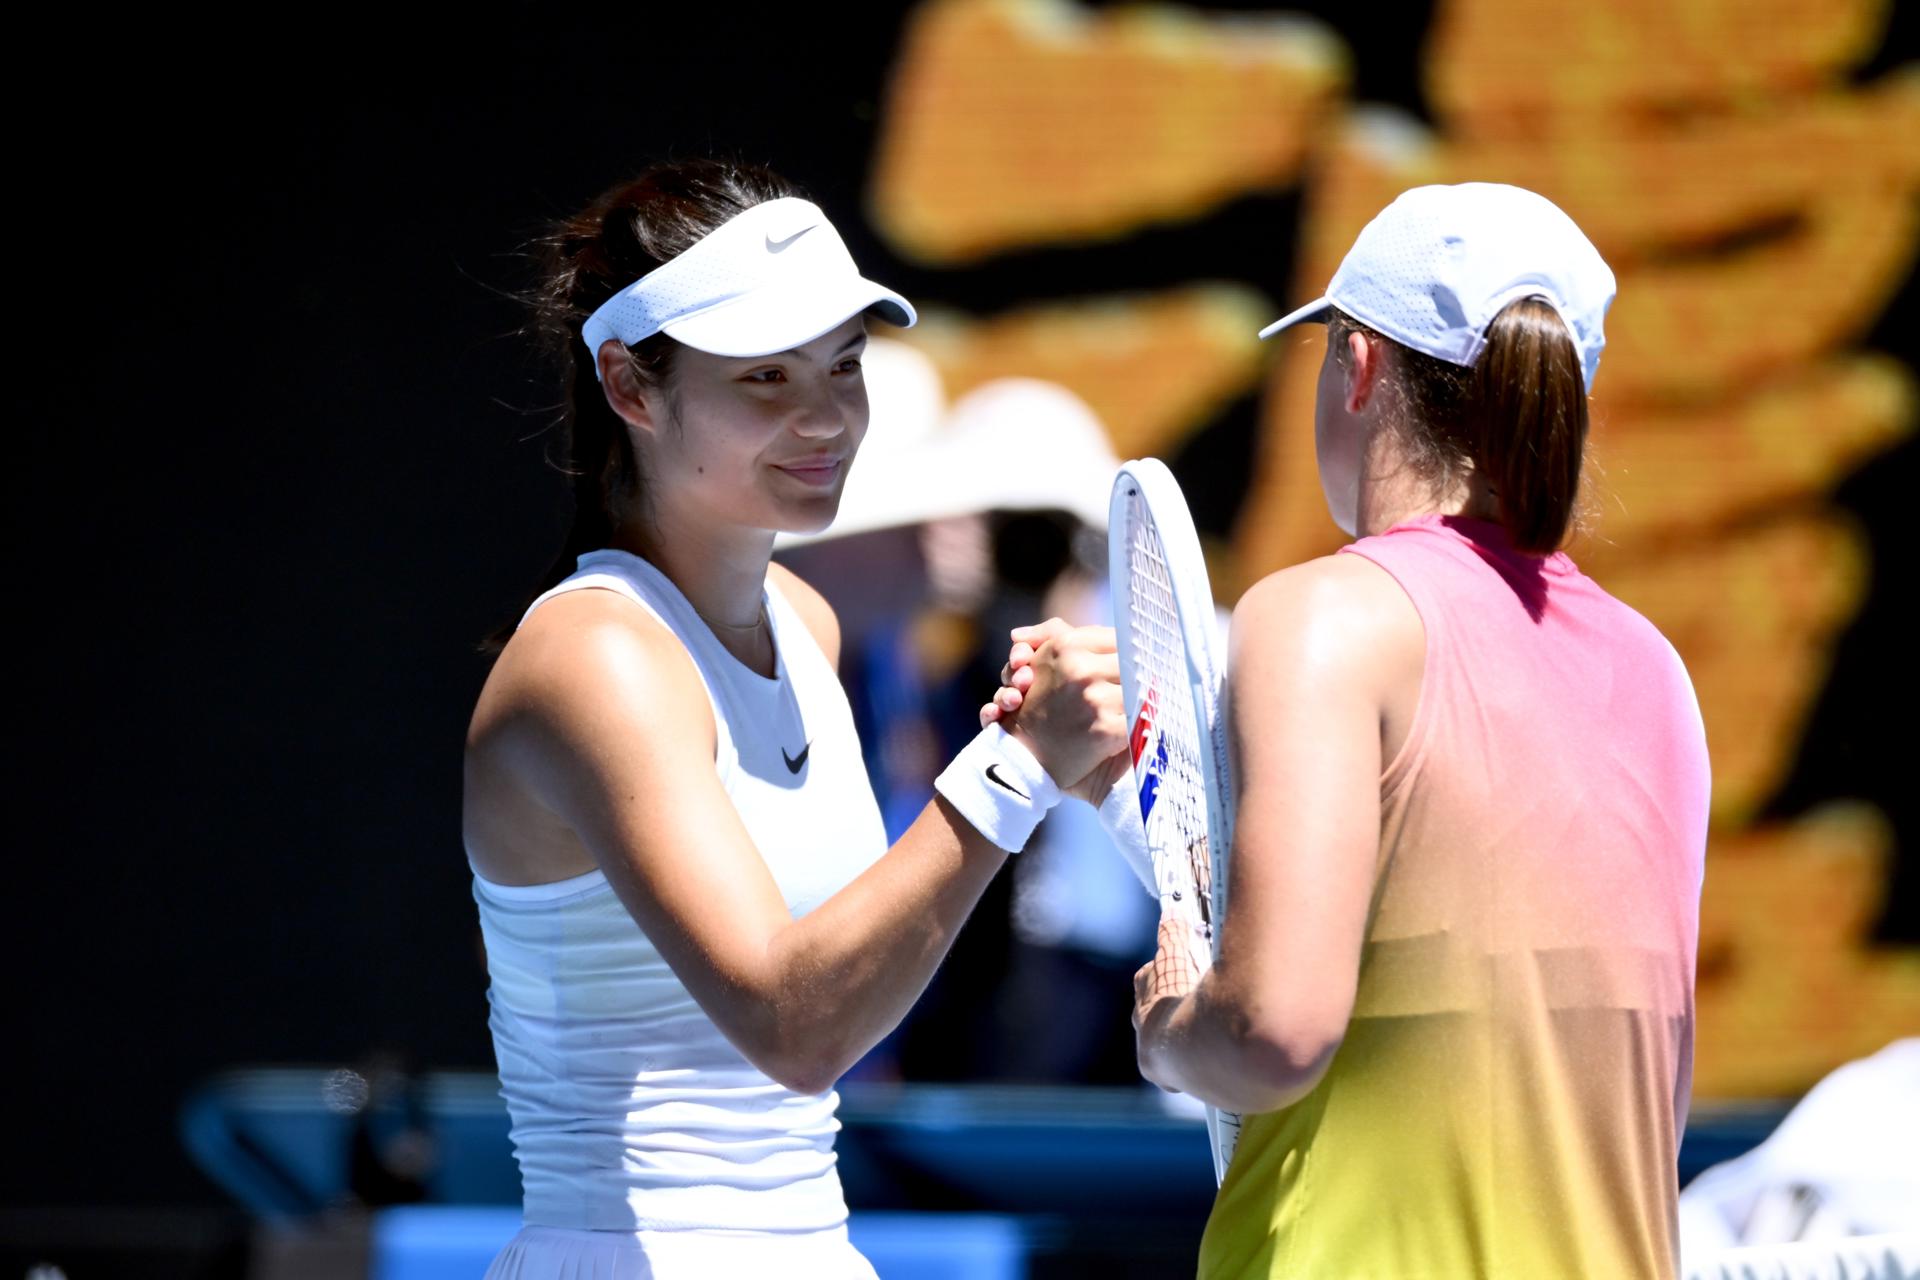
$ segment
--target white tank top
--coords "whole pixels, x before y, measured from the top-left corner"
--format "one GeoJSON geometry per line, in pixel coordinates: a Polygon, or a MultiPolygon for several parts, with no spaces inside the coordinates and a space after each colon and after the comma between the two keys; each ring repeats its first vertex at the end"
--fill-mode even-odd
{"type": "MultiPolygon", "coordinates": [[[[832,1229],[847,1218],[833,1151],[838,1094],[805,1095],[785,1089],[749,1063],[705,1015],[597,871],[552,884],[509,888],[475,877],[475,894],[488,957],[490,1022],[529,1225],[630,1231],[698,1229],[808,1231],[832,1229]]],[[[886,838],[843,689],[831,665],[791,606],[770,583],[763,594],[778,656],[776,676],[764,678],[730,655],[665,574],[629,552],[602,549],[580,557],[577,572],[534,601],[528,613],[560,592],[589,588],[616,590],[646,609],[681,639],[705,683],[717,727],[716,771],[795,918],[841,889],[886,851],[886,838]]]]}

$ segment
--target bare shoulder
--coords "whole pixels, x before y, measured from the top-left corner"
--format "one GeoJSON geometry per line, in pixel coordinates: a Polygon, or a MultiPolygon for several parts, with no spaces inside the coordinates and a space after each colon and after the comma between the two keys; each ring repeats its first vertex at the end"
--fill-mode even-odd
{"type": "Polygon", "coordinates": [[[483,688],[468,730],[464,760],[463,836],[469,858],[480,873],[502,884],[544,883],[591,870],[597,859],[583,837],[607,806],[645,786],[647,773],[626,772],[644,756],[671,751],[710,762],[718,735],[698,672],[678,639],[645,609],[612,591],[585,588],[556,595],[533,612],[505,647],[483,688]],[[656,732],[660,725],[679,726],[673,734],[656,732]]]}
{"type": "Polygon", "coordinates": [[[1377,671],[1391,675],[1411,661],[1417,669],[1424,656],[1424,628],[1411,599],[1387,571],[1359,555],[1329,555],[1278,571],[1254,584],[1234,609],[1230,657],[1235,668],[1283,663],[1315,678],[1377,671]]]}
{"type": "Polygon", "coordinates": [[[769,564],[768,581],[778,588],[799,615],[832,665],[837,667],[840,647],[840,631],[837,616],[824,596],[785,566],[774,562],[769,564]]]}
{"type": "Polygon", "coordinates": [[[709,743],[713,735],[711,710],[699,674],[681,642],[652,614],[616,592],[587,587],[558,595],[537,608],[508,643],[483,689],[467,741],[470,752],[491,737],[561,739],[585,747],[602,734],[620,732],[635,716],[706,725],[709,743]]]}

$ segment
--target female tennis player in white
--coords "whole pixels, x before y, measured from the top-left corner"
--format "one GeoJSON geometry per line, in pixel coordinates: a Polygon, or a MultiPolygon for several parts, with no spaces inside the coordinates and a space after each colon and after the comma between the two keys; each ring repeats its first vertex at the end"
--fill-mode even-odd
{"type": "Polygon", "coordinates": [[[562,561],[503,649],[480,697],[466,744],[464,833],[488,955],[492,1031],[524,1188],[525,1228],[493,1264],[492,1277],[871,1277],[850,1243],[834,1160],[835,1080],[908,1011],[989,879],[1064,791],[1102,786],[1123,743],[1116,660],[1100,632],[1068,632],[1043,651],[1017,730],[987,729],[938,780],[938,797],[889,850],[836,672],[837,624],[822,598],[769,560],[775,531],[826,526],[868,422],[860,359],[869,311],[904,326],[915,314],[899,295],[862,278],[833,226],[781,179],[754,167],[699,161],[663,165],[607,193],[552,234],[537,323],[570,368],[565,414],[578,511],[562,561]]]}
{"type": "Polygon", "coordinates": [[[1671,645],[1558,551],[1572,522],[1613,274],[1572,221],[1543,197],[1510,186],[1466,184],[1407,191],[1365,228],[1322,297],[1264,332],[1315,319],[1328,325],[1315,417],[1320,479],[1334,519],[1356,539],[1343,553],[1287,569],[1254,586],[1235,608],[1227,688],[1237,810],[1218,960],[1195,986],[1184,946],[1165,947],[1136,979],[1139,1062],[1148,1078],[1245,1116],[1202,1245],[1203,1277],[1588,1277],[1671,1277],[1677,1271],[1676,1161],[1690,1083],[1695,951],[1710,784],[1703,731],[1689,679],[1671,645]]]}

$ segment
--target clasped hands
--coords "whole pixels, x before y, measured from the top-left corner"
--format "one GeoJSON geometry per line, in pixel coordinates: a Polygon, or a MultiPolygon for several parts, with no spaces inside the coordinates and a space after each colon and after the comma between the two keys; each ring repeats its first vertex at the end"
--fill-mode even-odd
{"type": "Polygon", "coordinates": [[[1001,687],[979,713],[982,727],[998,722],[1026,745],[1064,792],[1098,806],[1128,767],[1126,724],[1114,631],[1109,627],[1073,627],[1057,617],[1042,623],[1012,630],[1010,655],[1001,672],[1001,687]]]}
{"type": "MultiPolygon", "coordinates": [[[[1130,767],[1114,630],[1107,627],[1073,627],[1056,618],[1012,631],[1009,657],[1000,674],[1001,686],[979,712],[982,727],[999,721],[1024,740],[1066,793],[1099,806],[1130,767]],[[1081,749],[1053,759],[1040,745],[1053,749],[1055,735],[1070,737],[1079,735],[1081,749]],[[1084,763],[1085,769],[1070,786],[1063,779],[1084,763]],[[1077,689],[1079,699],[1061,698],[1060,689],[1077,689]]],[[[1155,1077],[1150,1046],[1162,1036],[1180,1001],[1196,987],[1200,974],[1184,924],[1167,918],[1160,925],[1155,957],[1136,972],[1134,1017],[1141,1074],[1164,1087],[1171,1087],[1155,1077]]]]}

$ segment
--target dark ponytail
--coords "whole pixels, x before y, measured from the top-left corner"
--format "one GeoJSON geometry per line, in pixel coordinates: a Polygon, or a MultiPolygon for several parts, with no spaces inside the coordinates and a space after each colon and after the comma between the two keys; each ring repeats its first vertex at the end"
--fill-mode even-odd
{"type": "Polygon", "coordinates": [[[1580,360],[1563,320],[1542,297],[1526,297],[1503,307],[1488,327],[1485,346],[1475,366],[1465,368],[1407,348],[1337,311],[1328,333],[1338,359],[1347,360],[1345,334],[1356,330],[1391,348],[1393,369],[1387,385],[1400,402],[1393,407],[1414,467],[1427,482],[1447,488],[1476,472],[1498,502],[1500,520],[1518,550],[1548,555],[1562,546],[1575,523],[1589,418],[1580,360]]]}
{"type": "MultiPolygon", "coordinates": [[[[607,402],[596,372],[596,360],[581,338],[582,323],[612,295],[678,255],[743,211],[770,200],[804,195],[793,183],[760,166],[715,160],[689,160],[660,164],[605,192],[580,212],[557,223],[530,246],[539,264],[539,280],[526,298],[531,314],[525,330],[557,368],[563,385],[555,464],[572,479],[573,520],[560,552],[529,597],[528,602],[570,574],[580,555],[607,545],[619,525],[645,498],[644,481],[626,425],[607,402]]],[[[646,385],[668,387],[679,343],[658,333],[628,348],[634,373],[646,385]]],[[[483,648],[496,653],[511,639],[518,615],[486,639],[483,648]]]]}

